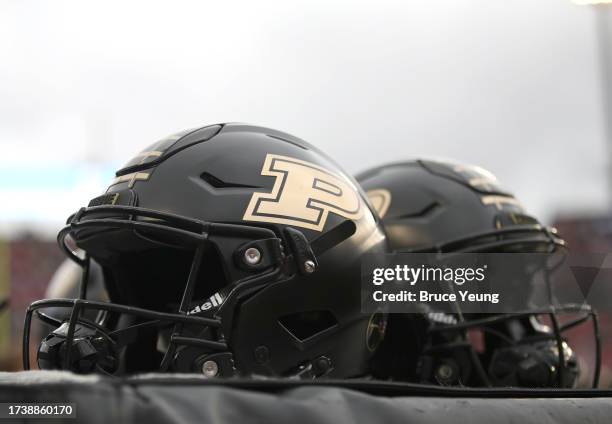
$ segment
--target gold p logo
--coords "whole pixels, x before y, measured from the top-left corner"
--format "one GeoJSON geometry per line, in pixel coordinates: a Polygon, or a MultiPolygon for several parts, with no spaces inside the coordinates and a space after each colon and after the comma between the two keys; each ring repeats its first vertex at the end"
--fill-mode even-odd
{"type": "Polygon", "coordinates": [[[286,224],[322,232],[329,213],[333,213],[349,219],[359,219],[363,213],[360,196],[354,187],[348,180],[325,169],[309,162],[275,154],[268,154],[264,162],[261,175],[276,177],[271,193],[254,192],[243,217],[244,221],[253,221],[286,224]]]}

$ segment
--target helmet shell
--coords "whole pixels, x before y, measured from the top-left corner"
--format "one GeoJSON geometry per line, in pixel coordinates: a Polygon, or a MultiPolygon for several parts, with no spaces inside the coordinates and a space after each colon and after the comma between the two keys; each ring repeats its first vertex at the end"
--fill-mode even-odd
{"type": "MultiPolygon", "coordinates": [[[[301,232],[307,242],[322,247],[317,255],[316,271],[312,273],[295,272],[269,284],[255,293],[235,301],[233,307],[221,308],[219,312],[224,322],[224,336],[232,351],[236,365],[242,372],[269,375],[285,375],[306,362],[322,359],[331,361],[330,376],[344,377],[365,374],[372,349],[367,340],[370,316],[360,313],[360,283],[361,259],[365,253],[382,253],[387,249],[384,233],[359,185],[331,159],[315,147],[298,138],[276,130],[243,124],[221,124],[183,132],[159,141],[134,157],[119,171],[101,201],[147,209],[208,222],[268,228],[285,241],[288,228],[301,232]]],[[[76,238],[77,243],[105,268],[112,301],[145,307],[168,308],[184,285],[184,279],[171,280],[165,270],[174,263],[163,264],[168,256],[157,254],[147,245],[138,247],[138,254],[134,255],[134,244],[126,240],[119,230],[87,232],[76,238]],[[142,258],[138,267],[129,263],[131,256],[142,258]],[[141,269],[150,267],[156,269],[141,277],[141,269]],[[176,290],[164,290],[176,284],[176,290]]],[[[208,296],[234,282],[241,272],[234,258],[217,251],[217,255],[204,260],[204,268],[216,269],[209,275],[202,275],[200,285],[214,287],[204,292],[208,296]]]]}
{"type": "Polygon", "coordinates": [[[423,160],[415,160],[387,165],[366,171],[358,175],[357,179],[382,218],[390,246],[396,250],[421,249],[459,239],[470,235],[489,232],[516,225],[537,224],[537,220],[526,213],[520,202],[509,192],[502,188],[494,175],[479,167],[445,161],[423,160]]]}

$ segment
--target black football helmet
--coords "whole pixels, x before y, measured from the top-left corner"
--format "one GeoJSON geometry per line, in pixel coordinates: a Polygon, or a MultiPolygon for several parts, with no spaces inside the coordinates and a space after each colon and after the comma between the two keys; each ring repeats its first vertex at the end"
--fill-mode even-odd
{"type": "Polygon", "coordinates": [[[378,221],[357,184],[321,151],[292,135],[266,128],[237,124],[219,124],[179,133],[157,142],[134,157],[117,174],[107,191],[71,216],[58,236],[59,246],[84,269],[79,299],[53,299],[34,302],[27,309],[23,346],[24,369],[30,368],[30,325],[34,316],[55,327],[37,348],[38,368],[119,374],[152,371],[195,372],[214,377],[259,375],[310,378],[325,376],[343,378],[368,374],[368,362],[383,336],[385,315],[360,313],[359,283],[361,255],[386,251],[386,240],[378,221]],[[87,300],[89,262],[93,259],[101,267],[110,302],[87,300]],[[45,309],[68,308],[71,317],[63,321],[45,313],[45,309]]]}
{"type": "MultiPolygon", "coordinates": [[[[597,354],[593,386],[598,384],[600,361],[599,331],[596,314],[586,305],[564,305],[540,311],[520,310],[512,314],[394,314],[389,316],[386,338],[374,361],[374,373],[381,377],[444,384],[489,386],[574,387],[579,373],[576,357],[561,333],[592,318],[597,354]],[[480,347],[475,346],[468,334],[480,334],[480,347]],[[558,318],[561,311],[572,318],[564,323],[558,318]],[[542,324],[541,316],[550,322],[542,324]]],[[[567,247],[555,230],[541,225],[537,219],[527,213],[515,197],[500,186],[495,176],[479,167],[443,161],[415,160],[385,165],[356,176],[382,220],[391,248],[397,252],[477,253],[482,252],[554,252],[567,247]]]]}

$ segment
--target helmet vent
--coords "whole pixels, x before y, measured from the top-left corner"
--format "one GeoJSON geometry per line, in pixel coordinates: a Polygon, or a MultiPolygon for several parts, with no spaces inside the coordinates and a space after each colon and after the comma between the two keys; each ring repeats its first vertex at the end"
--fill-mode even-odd
{"type": "Polygon", "coordinates": [[[337,326],[338,322],[335,316],[329,310],[322,310],[318,311],[306,311],[284,316],[279,318],[279,322],[283,328],[295,338],[302,342],[325,331],[329,330],[337,326]]]}
{"type": "Polygon", "coordinates": [[[250,185],[237,183],[227,182],[222,180],[207,172],[205,172],[200,175],[201,179],[213,187],[221,189],[226,188],[261,188],[261,187],[250,185]]]}
{"type": "Polygon", "coordinates": [[[427,215],[432,213],[442,205],[438,202],[432,202],[424,208],[418,212],[401,215],[402,216],[397,217],[398,219],[411,218],[423,217],[427,215]]]}

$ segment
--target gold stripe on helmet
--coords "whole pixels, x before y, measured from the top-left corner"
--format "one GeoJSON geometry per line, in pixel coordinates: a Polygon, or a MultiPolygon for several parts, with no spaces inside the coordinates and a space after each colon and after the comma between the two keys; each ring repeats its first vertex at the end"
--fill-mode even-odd
{"type": "Polygon", "coordinates": [[[139,172],[135,172],[117,177],[111,182],[110,186],[111,186],[125,182],[128,182],[128,187],[131,189],[136,181],[145,181],[149,179],[151,173],[139,172]]]}

